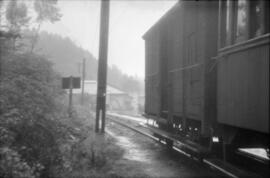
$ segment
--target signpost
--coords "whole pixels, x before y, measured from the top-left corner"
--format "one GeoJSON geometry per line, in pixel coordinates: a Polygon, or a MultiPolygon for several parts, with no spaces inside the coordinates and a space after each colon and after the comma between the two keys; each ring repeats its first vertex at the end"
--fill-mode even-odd
{"type": "Polygon", "coordinates": [[[83,58],[83,62],[82,69],[83,67],[82,72],[82,86],[81,101],[82,106],[84,103],[84,87],[85,73],[85,62],[86,64],[85,58],[83,58]]]}
{"type": "Polygon", "coordinates": [[[76,77],[70,76],[71,77],[66,77],[62,78],[62,89],[69,89],[69,110],[68,108],[69,117],[73,116],[72,115],[72,89],[75,88],[80,88],[80,84],[81,82],[80,77],[76,77]]]}

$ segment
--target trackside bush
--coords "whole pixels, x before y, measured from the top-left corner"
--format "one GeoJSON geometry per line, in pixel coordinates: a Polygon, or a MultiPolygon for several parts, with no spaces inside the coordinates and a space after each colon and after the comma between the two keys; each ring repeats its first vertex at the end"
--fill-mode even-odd
{"type": "Polygon", "coordinates": [[[63,93],[59,86],[59,77],[54,71],[50,62],[43,57],[32,53],[17,54],[15,53],[9,53],[5,54],[1,54],[0,102],[0,177],[4,177],[8,178],[15,177],[56,177],[58,171],[64,171],[62,166],[63,160],[59,149],[59,145],[66,141],[66,136],[68,132],[67,127],[62,122],[66,117],[66,110],[60,104],[59,99],[63,93]]]}

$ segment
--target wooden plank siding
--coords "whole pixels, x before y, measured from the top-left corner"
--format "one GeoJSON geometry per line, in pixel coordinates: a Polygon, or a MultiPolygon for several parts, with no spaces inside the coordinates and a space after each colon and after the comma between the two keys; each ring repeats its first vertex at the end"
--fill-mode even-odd
{"type": "Polygon", "coordinates": [[[269,133],[269,35],[264,38],[261,38],[261,41],[268,37],[268,42],[261,44],[258,40],[254,42],[247,42],[246,45],[254,44],[252,46],[245,49],[239,48],[245,44],[231,48],[232,49],[226,50],[225,55],[221,50],[218,60],[218,81],[217,85],[218,89],[218,121],[221,123],[237,127],[255,130],[260,132],[269,133]]]}
{"type": "Polygon", "coordinates": [[[159,84],[158,80],[159,76],[159,70],[160,50],[160,45],[159,30],[157,29],[147,37],[147,40],[145,40],[146,58],[146,71],[145,76],[146,74],[145,85],[145,97],[146,95],[145,102],[145,113],[153,115],[158,115],[159,113],[159,84]]]}
{"type": "Polygon", "coordinates": [[[171,39],[172,47],[172,57],[170,60],[169,75],[171,83],[170,93],[171,93],[171,101],[172,109],[171,107],[172,116],[177,116],[183,119],[183,71],[179,70],[179,69],[183,67],[184,45],[183,32],[184,26],[182,22],[183,22],[184,8],[183,10],[180,6],[179,9],[175,12],[173,17],[172,18],[172,23],[171,33],[173,34],[171,39]]]}
{"type": "MultiPolygon", "coordinates": [[[[213,82],[214,77],[206,81],[205,77],[209,76],[205,69],[209,66],[211,58],[216,55],[217,47],[217,34],[218,2],[215,1],[211,3],[207,2],[196,2],[182,1],[176,6],[151,29],[147,34],[146,41],[152,41],[155,46],[154,42],[161,44],[156,48],[151,48],[151,53],[155,53],[155,57],[148,57],[154,62],[158,63],[158,67],[152,67],[157,64],[152,64],[151,67],[145,67],[149,71],[148,75],[156,74],[157,80],[157,93],[153,88],[153,84],[149,81],[147,85],[152,85],[148,87],[149,92],[145,94],[150,96],[149,100],[153,100],[149,104],[153,106],[154,97],[158,106],[155,106],[160,114],[164,110],[168,111],[168,118],[170,122],[176,116],[184,122],[188,119],[199,121],[203,121],[202,125],[204,134],[209,134],[210,122],[215,120],[215,111],[205,112],[205,103],[207,103],[207,109],[217,109],[210,104],[215,103],[215,95],[211,97],[210,95],[215,94],[215,86],[213,82]],[[206,92],[205,87],[209,88],[210,92],[206,92]],[[158,69],[154,72],[151,68],[158,69]],[[204,101],[209,98],[212,101],[204,101]],[[212,115],[207,115],[209,113],[212,115]]],[[[154,113],[154,109],[150,107],[151,112],[154,113]]],[[[217,74],[212,72],[213,76],[217,74]]]]}

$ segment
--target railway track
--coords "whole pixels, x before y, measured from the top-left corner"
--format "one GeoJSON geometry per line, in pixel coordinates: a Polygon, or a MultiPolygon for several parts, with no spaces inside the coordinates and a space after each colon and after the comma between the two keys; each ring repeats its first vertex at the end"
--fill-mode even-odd
{"type": "Polygon", "coordinates": [[[211,168],[215,169],[232,178],[260,178],[260,176],[251,172],[245,171],[234,166],[221,160],[217,159],[213,159],[207,156],[206,150],[194,147],[186,143],[177,140],[164,132],[158,130],[149,126],[145,120],[140,118],[129,116],[116,114],[112,113],[107,113],[107,117],[110,121],[122,126],[130,129],[147,137],[152,139],[157,142],[164,145],[177,152],[195,161],[201,162],[205,164],[211,168]]]}

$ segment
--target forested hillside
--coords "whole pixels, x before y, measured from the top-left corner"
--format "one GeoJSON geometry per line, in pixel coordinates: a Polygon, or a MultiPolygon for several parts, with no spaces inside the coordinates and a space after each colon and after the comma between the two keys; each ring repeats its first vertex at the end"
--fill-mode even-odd
{"type": "Polygon", "coordinates": [[[95,80],[97,76],[97,60],[87,51],[77,46],[68,38],[64,38],[58,35],[45,32],[41,32],[39,36],[39,40],[38,41],[37,46],[35,49],[36,52],[39,53],[46,55],[54,64],[54,68],[63,76],[71,76],[69,75],[77,76],[81,75],[81,73],[79,67],[80,63],[81,63],[83,58],[86,58],[86,79],[91,80],[95,80]]]}
{"type": "MultiPolygon", "coordinates": [[[[37,46],[35,49],[36,52],[47,56],[50,61],[54,64],[54,68],[63,76],[69,76],[71,75],[76,76],[80,76],[82,68],[81,67],[82,59],[85,58],[86,60],[86,80],[97,80],[97,70],[98,62],[90,52],[77,46],[73,41],[68,38],[64,38],[60,36],[55,34],[51,34],[44,31],[40,33],[38,43],[37,41],[37,46]]],[[[124,91],[131,93],[135,93],[142,94],[143,92],[143,81],[135,77],[124,74],[115,66],[113,66],[108,68],[108,83],[124,91]]]]}

